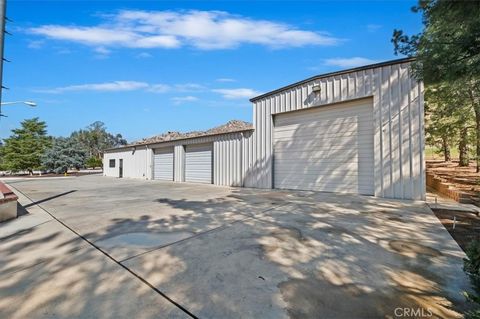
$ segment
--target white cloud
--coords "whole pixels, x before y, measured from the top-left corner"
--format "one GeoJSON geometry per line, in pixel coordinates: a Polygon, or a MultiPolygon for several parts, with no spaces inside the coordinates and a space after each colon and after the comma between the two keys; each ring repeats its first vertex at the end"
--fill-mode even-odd
{"type": "Polygon", "coordinates": [[[216,89],[212,90],[213,92],[221,94],[224,98],[229,99],[245,99],[252,98],[261,94],[261,93],[252,89],[246,88],[237,88],[235,89],[216,89]]]}
{"type": "Polygon", "coordinates": [[[73,52],[70,49],[66,48],[58,48],[56,51],[57,54],[64,55],[70,54],[73,52]]]}
{"type": "Polygon", "coordinates": [[[110,54],[111,52],[110,50],[104,47],[97,47],[93,50],[100,55],[105,56],[110,54]]]}
{"type": "Polygon", "coordinates": [[[119,28],[95,27],[78,27],[54,25],[47,25],[29,29],[31,33],[58,40],[64,40],[92,46],[114,46],[134,48],[152,48],[156,47],[167,48],[174,48],[180,45],[176,38],[171,36],[161,36],[143,35],[131,30],[119,28]]]}
{"type": "Polygon", "coordinates": [[[367,27],[368,32],[374,32],[382,28],[382,25],[376,24],[368,24],[367,27]]]}
{"type": "Polygon", "coordinates": [[[236,82],[236,80],[231,78],[219,78],[215,80],[218,82],[236,82]]]}
{"type": "Polygon", "coordinates": [[[66,92],[94,91],[101,92],[118,92],[125,91],[146,90],[157,93],[161,93],[165,92],[165,85],[161,84],[149,84],[145,82],[133,81],[111,81],[113,82],[95,83],[72,85],[48,89],[39,89],[33,91],[40,93],[54,93],[58,94],[66,92]]]}
{"type": "Polygon", "coordinates": [[[193,102],[198,101],[198,98],[194,96],[185,96],[181,97],[174,97],[170,99],[177,105],[188,102],[193,102]]]}
{"type": "Polygon", "coordinates": [[[112,15],[103,15],[110,21],[94,26],[45,25],[28,29],[30,33],[54,39],[74,42],[96,47],[159,48],[175,48],[186,46],[207,50],[233,48],[243,44],[250,44],[261,45],[273,48],[300,47],[311,45],[329,46],[338,44],[341,40],[323,32],[304,30],[283,23],[265,20],[257,20],[220,11],[135,11],[125,10],[112,15]]]}
{"type": "Polygon", "coordinates": [[[137,53],[136,57],[142,59],[149,58],[153,57],[153,55],[147,52],[142,52],[138,54],[137,53]]]}
{"type": "Polygon", "coordinates": [[[163,93],[167,92],[171,90],[171,88],[169,85],[163,84],[152,84],[154,85],[149,85],[148,90],[148,91],[156,93],[163,93]]]}
{"type": "Polygon", "coordinates": [[[187,83],[183,84],[179,84],[175,85],[175,90],[179,92],[198,92],[203,91],[206,89],[203,85],[195,83],[187,83]]]}
{"type": "Polygon", "coordinates": [[[347,68],[366,65],[372,64],[377,62],[376,60],[360,57],[353,57],[349,58],[336,58],[326,59],[324,62],[325,65],[338,67],[347,68]]]}
{"type": "Polygon", "coordinates": [[[28,45],[26,46],[30,49],[39,49],[43,47],[45,41],[43,40],[31,40],[33,41],[29,41],[28,45]]]}
{"type": "Polygon", "coordinates": [[[179,92],[183,93],[188,92],[199,92],[204,91],[208,88],[199,84],[193,83],[179,84],[171,85],[159,83],[150,83],[138,81],[110,81],[112,82],[97,83],[93,83],[74,85],[45,89],[38,89],[33,91],[40,93],[59,93],[81,91],[100,91],[105,92],[128,91],[141,90],[154,93],[179,92]]]}

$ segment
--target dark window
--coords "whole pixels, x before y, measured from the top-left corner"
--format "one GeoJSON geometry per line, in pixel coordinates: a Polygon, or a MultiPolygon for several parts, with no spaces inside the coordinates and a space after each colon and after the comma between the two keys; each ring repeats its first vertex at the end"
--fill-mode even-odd
{"type": "Polygon", "coordinates": [[[109,166],[110,168],[114,168],[115,166],[115,159],[110,159],[109,162],[109,166]]]}

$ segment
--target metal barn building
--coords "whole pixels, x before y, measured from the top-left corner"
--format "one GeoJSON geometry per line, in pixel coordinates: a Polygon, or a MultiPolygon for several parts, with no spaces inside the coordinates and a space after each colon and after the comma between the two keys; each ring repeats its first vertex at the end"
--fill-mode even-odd
{"type": "Polygon", "coordinates": [[[104,155],[104,175],[186,182],[212,183],[217,185],[341,192],[402,199],[425,199],[424,136],[423,84],[412,77],[408,68],[413,59],[401,59],[352,69],[316,76],[251,99],[253,106],[253,127],[235,131],[153,143],[146,142],[106,151],[104,155]]]}

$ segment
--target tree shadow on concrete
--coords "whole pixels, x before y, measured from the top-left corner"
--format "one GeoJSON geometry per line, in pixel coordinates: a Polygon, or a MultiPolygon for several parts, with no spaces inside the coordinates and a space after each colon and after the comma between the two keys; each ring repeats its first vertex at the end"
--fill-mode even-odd
{"type": "Polygon", "coordinates": [[[237,316],[239,312],[249,309],[253,317],[276,317],[278,309],[285,308],[292,317],[316,318],[320,312],[328,317],[350,317],[363,318],[393,316],[396,308],[419,308],[431,311],[440,318],[456,317],[465,305],[460,294],[466,283],[460,267],[461,258],[455,245],[423,205],[397,201],[384,201],[368,197],[308,192],[265,191],[236,189],[228,197],[204,201],[161,198],[157,200],[159,204],[166,204],[172,209],[189,212],[183,217],[165,220],[151,220],[145,217],[141,221],[124,219],[110,226],[108,233],[115,233],[117,226],[124,230],[126,225],[145,232],[158,226],[165,232],[172,230],[203,229],[191,237],[155,248],[126,259],[125,264],[157,287],[201,317],[237,316]],[[226,213],[241,215],[239,219],[218,218],[226,213]],[[259,276],[270,280],[266,284],[259,276]]]}
{"type": "Polygon", "coordinates": [[[50,221],[0,240],[0,318],[134,318],[179,317],[186,318],[182,312],[132,275],[98,251],[54,221],[50,221]]]}
{"type": "MultiPolygon", "coordinates": [[[[80,233],[125,266],[197,316],[217,318],[236,317],[276,318],[288,315],[294,318],[343,317],[364,318],[394,316],[395,307],[430,309],[438,318],[453,318],[464,306],[461,292],[467,282],[459,268],[461,256],[452,240],[422,204],[375,199],[370,197],[310,192],[266,191],[247,189],[233,189],[229,195],[195,200],[184,198],[160,197],[131,216],[113,217],[106,228],[94,228],[95,220],[91,218],[92,230],[80,233]],[[151,234],[147,245],[118,241],[118,236],[133,233],[151,234]],[[184,233],[185,237],[169,236],[184,233]]],[[[98,251],[54,222],[50,222],[0,240],[0,315],[7,318],[46,317],[176,317],[178,309],[98,251]]],[[[96,215],[98,222],[106,215],[96,215]]],[[[74,223],[68,225],[79,232],[74,223]]],[[[95,216],[95,211],[84,212],[95,216]]]]}

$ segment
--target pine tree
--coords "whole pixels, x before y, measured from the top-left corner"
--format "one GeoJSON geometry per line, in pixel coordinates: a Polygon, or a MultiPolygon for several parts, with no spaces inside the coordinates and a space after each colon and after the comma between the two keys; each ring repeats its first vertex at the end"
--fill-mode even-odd
{"type": "Polygon", "coordinates": [[[47,127],[45,122],[41,121],[37,118],[28,119],[21,122],[21,128],[12,130],[12,135],[8,138],[4,140],[4,144],[1,150],[3,161],[3,168],[14,172],[21,171],[28,171],[31,175],[34,169],[41,169],[41,158],[47,148],[50,144],[50,139],[47,135],[46,127],[47,127]]]}
{"type": "Polygon", "coordinates": [[[412,70],[417,78],[423,80],[427,86],[445,83],[459,87],[463,87],[464,96],[462,99],[468,100],[469,106],[474,113],[476,137],[475,137],[477,172],[480,172],[480,36],[480,1],[452,1],[430,0],[419,0],[418,4],[412,11],[422,13],[424,28],[421,33],[408,36],[401,30],[394,30],[392,39],[395,53],[416,57],[412,70]]]}
{"type": "Polygon", "coordinates": [[[430,85],[425,91],[426,131],[427,143],[431,145],[437,145],[447,161],[451,161],[450,150],[454,145],[458,145],[460,159],[459,166],[469,166],[469,153],[473,138],[472,134],[475,127],[473,111],[470,106],[465,87],[451,84],[447,82],[438,85],[430,85]]]}

